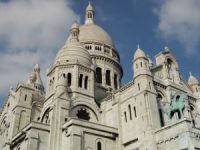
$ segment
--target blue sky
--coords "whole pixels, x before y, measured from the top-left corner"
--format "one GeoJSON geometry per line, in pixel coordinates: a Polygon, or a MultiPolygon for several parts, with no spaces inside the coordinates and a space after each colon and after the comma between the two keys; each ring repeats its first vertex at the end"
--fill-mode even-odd
{"type": "MultiPolygon", "coordinates": [[[[121,61],[124,71],[123,83],[125,83],[132,79],[132,57],[138,44],[153,59],[156,54],[168,46],[176,57],[179,64],[180,70],[184,78],[187,79],[190,71],[199,78],[200,76],[200,61],[199,57],[200,51],[200,0],[160,0],[159,2],[155,0],[98,0],[91,0],[95,10],[95,22],[106,30],[112,38],[121,56],[121,61]]],[[[46,69],[50,67],[57,52],[64,43],[68,35],[71,24],[74,20],[78,20],[81,25],[84,21],[85,9],[89,0],[56,0],[23,0],[19,1],[11,0],[5,0],[0,2],[0,101],[1,106],[8,94],[8,90],[10,86],[15,87],[18,81],[26,81],[31,72],[33,67],[36,63],[40,64],[42,71],[42,77],[45,84],[45,77],[46,69]]]]}

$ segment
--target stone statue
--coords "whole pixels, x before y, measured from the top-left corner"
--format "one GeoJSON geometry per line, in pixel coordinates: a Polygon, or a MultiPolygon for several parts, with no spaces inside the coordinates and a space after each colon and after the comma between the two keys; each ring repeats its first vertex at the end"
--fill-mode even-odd
{"type": "Polygon", "coordinates": [[[170,97],[171,101],[170,106],[168,106],[168,107],[164,109],[164,111],[167,115],[169,118],[169,119],[173,119],[172,118],[174,114],[175,113],[177,112],[179,116],[179,118],[182,118],[183,116],[183,110],[185,107],[186,95],[183,94],[181,95],[176,94],[172,95],[172,93],[170,97]]]}

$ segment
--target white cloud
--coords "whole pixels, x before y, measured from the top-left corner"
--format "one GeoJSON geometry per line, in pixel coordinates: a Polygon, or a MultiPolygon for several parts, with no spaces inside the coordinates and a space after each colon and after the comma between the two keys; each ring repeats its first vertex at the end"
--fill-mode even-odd
{"type": "Polygon", "coordinates": [[[192,55],[200,53],[196,46],[199,46],[200,38],[200,1],[198,0],[165,0],[167,1],[162,1],[160,8],[155,11],[159,18],[159,22],[158,29],[160,34],[166,38],[172,39],[176,39],[184,46],[187,53],[187,54],[192,55]]]}
{"type": "Polygon", "coordinates": [[[75,19],[79,19],[76,13],[72,10],[70,6],[70,2],[65,0],[12,0],[8,2],[0,2],[0,95],[5,96],[8,91],[6,91],[10,85],[15,86],[18,81],[25,80],[27,79],[36,63],[40,64],[43,71],[43,80],[46,73],[46,68],[48,68],[52,62],[58,49],[63,45],[67,37],[68,30],[69,30],[72,23],[75,19]]]}

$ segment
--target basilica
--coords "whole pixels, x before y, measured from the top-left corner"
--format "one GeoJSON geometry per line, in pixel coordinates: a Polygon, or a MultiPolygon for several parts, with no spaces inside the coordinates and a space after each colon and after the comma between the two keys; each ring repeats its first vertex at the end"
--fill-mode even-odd
{"type": "Polygon", "coordinates": [[[19,83],[15,89],[10,89],[8,96],[0,112],[0,150],[200,150],[200,85],[198,79],[190,73],[188,81],[184,80],[179,71],[179,65],[167,46],[155,56],[155,60],[151,60],[145,52],[138,46],[133,54],[133,58],[130,61],[134,72],[131,80],[126,84],[122,85],[121,81],[123,74],[123,69],[120,63],[120,56],[109,34],[101,27],[94,22],[95,14],[93,6],[89,3],[85,12],[85,23],[81,26],[75,21],[71,27],[70,34],[63,46],[57,53],[46,75],[47,85],[44,86],[40,76],[40,66],[36,64],[27,81],[19,83]]]}

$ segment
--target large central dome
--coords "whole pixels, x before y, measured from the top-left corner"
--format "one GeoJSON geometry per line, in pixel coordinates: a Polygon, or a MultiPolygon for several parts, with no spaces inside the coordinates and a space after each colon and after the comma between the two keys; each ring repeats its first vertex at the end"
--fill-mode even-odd
{"type": "Polygon", "coordinates": [[[89,41],[93,42],[97,42],[106,44],[112,47],[114,47],[114,45],[111,38],[106,31],[99,26],[93,23],[89,24],[85,24],[81,26],[80,27],[80,31],[79,38],[80,42],[85,42],[89,41]]]}

